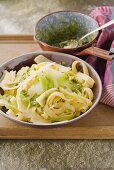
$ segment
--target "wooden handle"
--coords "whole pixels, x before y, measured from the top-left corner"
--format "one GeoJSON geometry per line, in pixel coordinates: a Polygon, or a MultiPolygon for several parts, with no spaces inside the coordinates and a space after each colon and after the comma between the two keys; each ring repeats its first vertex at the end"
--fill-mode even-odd
{"type": "Polygon", "coordinates": [[[95,47],[90,47],[78,53],[75,54],[78,56],[79,56],[83,55],[81,56],[89,54],[94,56],[97,57],[107,60],[111,60],[110,61],[114,58],[114,53],[113,53],[109,51],[105,50],[95,47]]]}

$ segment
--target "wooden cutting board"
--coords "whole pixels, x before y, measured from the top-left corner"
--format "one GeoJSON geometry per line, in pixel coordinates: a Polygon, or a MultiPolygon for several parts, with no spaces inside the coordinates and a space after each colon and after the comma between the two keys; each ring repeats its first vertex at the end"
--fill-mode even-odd
{"type": "MultiPolygon", "coordinates": [[[[74,123],[67,125],[63,127],[49,128],[34,128],[26,126],[23,126],[7,119],[1,115],[0,116],[0,139],[114,139],[114,108],[104,105],[100,103],[97,106],[92,112],[80,120],[74,123]]],[[[37,51],[41,50],[39,46],[33,40],[33,36],[31,35],[0,35],[0,60],[1,64],[11,59],[23,54],[35,51],[37,51]]]]}

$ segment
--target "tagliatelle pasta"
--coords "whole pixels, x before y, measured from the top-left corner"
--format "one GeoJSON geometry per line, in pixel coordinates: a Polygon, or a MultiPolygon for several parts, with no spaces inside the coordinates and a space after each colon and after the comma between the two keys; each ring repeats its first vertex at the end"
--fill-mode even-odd
{"type": "Polygon", "coordinates": [[[94,85],[95,81],[89,76],[89,72],[87,66],[83,62],[79,61],[74,61],[71,68],[58,64],[47,59],[41,55],[35,58],[36,65],[35,63],[30,67],[22,67],[18,72],[14,71],[5,71],[2,77],[0,82],[0,86],[4,92],[4,94],[0,96],[0,108],[5,107],[7,111],[6,113],[11,116],[18,120],[30,122],[34,123],[39,122],[50,123],[62,121],[66,121],[74,118],[87,111],[92,105],[93,100],[94,96],[92,89],[94,85]]]}

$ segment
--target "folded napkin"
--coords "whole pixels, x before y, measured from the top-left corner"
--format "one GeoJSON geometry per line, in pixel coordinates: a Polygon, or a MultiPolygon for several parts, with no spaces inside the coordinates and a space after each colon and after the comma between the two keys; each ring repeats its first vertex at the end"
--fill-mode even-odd
{"type": "MultiPolygon", "coordinates": [[[[107,61],[103,59],[98,58],[90,56],[89,56],[86,61],[90,63],[97,71],[102,81],[103,87],[103,91],[101,99],[102,104],[103,103],[111,106],[114,107],[114,59],[111,63],[111,61],[107,61]]],[[[112,52],[114,52],[114,24],[102,30],[95,45],[97,47],[108,50],[112,52]]],[[[100,26],[104,24],[112,19],[114,19],[114,7],[110,7],[104,6],[103,7],[99,7],[94,10],[90,13],[90,16],[96,20],[100,26]]]]}

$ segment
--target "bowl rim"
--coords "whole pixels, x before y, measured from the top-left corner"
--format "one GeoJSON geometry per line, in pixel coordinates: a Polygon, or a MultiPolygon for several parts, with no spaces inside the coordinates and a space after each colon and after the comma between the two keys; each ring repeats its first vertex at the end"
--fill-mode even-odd
{"type": "MultiPolygon", "coordinates": [[[[74,118],[74,119],[69,120],[65,121],[50,123],[41,123],[43,122],[35,123],[25,122],[14,118],[10,116],[1,110],[0,109],[0,114],[5,117],[15,122],[19,123],[23,125],[27,125],[33,127],[40,127],[44,128],[51,127],[55,127],[62,126],[75,122],[80,119],[87,115],[87,114],[91,112],[91,110],[93,110],[98,103],[101,97],[102,93],[102,84],[99,76],[95,69],[89,64],[81,59],[70,54],[66,54],[58,52],[46,51],[38,51],[34,52],[26,53],[15,58],[13,58],[10,60],[4,63],[0,66],[0,69],[4,66],[13,62],[13,61],[21,59],[28,56],[30,57],[29,59],[34,55],[38,56],[39,55],[43,55],[47,54],[49,55],[53,54],[51,55],[57,54],[55,55],[61,56],[62,54],[63,58],[65,56],[67,58],[71,57],[72,61],[74,59],[79,60],[85,63],[89,69],[93,70],[94,74],[98,80],[99,86],[99,92],[98,94],[95,102],[86,112],[79,116],[74,118]]],[[[21,60],[20,62],[22,62],[21,60]]]]}
{"type": "Polygon", "coordinates": [[[34,41],[38,42],[39,43],[44,45],[45,46],[49,47],[50,48],[54,48],[56,50],[61,50],[66,51],[66,50],[70,52],[72,50],[79,50],[77,49],[85,48],[93,43],[97,38],[99,34],[99,31],[96,32],[96,34],[95,38],[91,41],[81,46],[79,46],[75,48],[61,48],[54,46],[48,44],[42,41],[37,39],[36,36],[36,31],[37,25],[40,21],[49,16],[53,14],[60,13],[69,12],[70,13],[71,12],[79,14],[83,16],[87,16],[86,17],[91,19],[91,21],[92,19],[94,23],[99,27],[99,26],[96,20],[90,16],[83,13],[79,12],[75,10],[62,10],[58,11],[52,12],[40,18],[36,23],[34,29],[34,41]]]}

